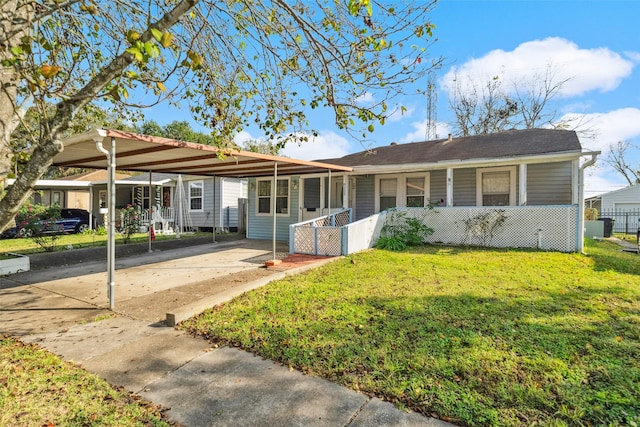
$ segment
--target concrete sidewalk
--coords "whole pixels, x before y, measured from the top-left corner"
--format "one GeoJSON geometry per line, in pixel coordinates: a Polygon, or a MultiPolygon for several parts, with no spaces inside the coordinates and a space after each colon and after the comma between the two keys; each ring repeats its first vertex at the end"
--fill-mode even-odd
{"type": "MultiPolygon", "coordinates": [[[[235,242],[208,244],[125,257],[118,260],[116,279],[116,314],[107,310],[105,261],[92,261],[41,270],[0,278],[0,332],[18,336],[24,341],[36,343],[102,377],[114,385],[120,385],[154,403],[170,408],[167,413],[170,419],[187,426],[303,426],[442,426],[446,423],[414,413],[401,412],[392,405],[318,378],[308,376],[247,352],[230,348],[212,348],[206,340],[193,337],[166,325],[164,313],[172,311],[177,320],[214,305],[287,274],[295,274],[315,265],[285,264],[278,270],[267,270],[261,266],[272,257],[270,242],[240,240],[235,242]],[[240,275],[246,275],[239,285],[234,282],[240,275]]],[[[278,247],[278,257],[286,256],[286,248],[278,247]]]]}

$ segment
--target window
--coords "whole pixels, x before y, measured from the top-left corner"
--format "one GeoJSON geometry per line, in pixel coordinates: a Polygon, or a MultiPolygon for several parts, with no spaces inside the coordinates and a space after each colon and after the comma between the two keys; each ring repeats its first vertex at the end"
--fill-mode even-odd
{"type": "Polygon", "coordinates": [[[397,206],[396,205],[397,181],[396,177],[392,179],[380,179],[380,197],[379,201],[380,207],[379,211],[383,211],[397,206]]]}
{"type": "Polygon", "coordinates": [[[276,214],[287,214],[288,212],[289,187],[289,182],[287,178],[286,180],[277,180],[276,201],[276,214]]]}
{"type": "Polygon", "coordinates": [[[61,193],[59,192],[53,192],[52,195],[52,205],[60,205],[61,203],[61,193]]]}
{"type": "MultiPolygon", "coordinates": [[[[257,180],[257,214],[271,214],[271,196],[273,180],[257,180]]],[[[275,211],[278,214],[288,214],[289,194],[289,179],[279,179],[276,186],[275,211]]]]}
{"type": "Polygon", "coordinates": [[[189,181],[189,202],[190,210],[194,211],[198,211],[203,210],[203,181],[189,181]]]}
{"type": "Polygon", "coordinates": [[[477,186],[478,188],[477,201],[478,206],[507,206],[515,204],[515,167],[506,167],[504,168],[497,168],[479,169],[477,172],[477,186]]]}
{"type": "Polygon", "coordinates": [[[258,213],[269,214],[271,210],[270,208],[271,194],[271,181],[258,181],[257,183],[258,213]]]}
{"type": "Polygon", "coordinates": [[[406,207],[425,207],[425,177],[408,177],[405,182],[406,188],[406,207]]]}

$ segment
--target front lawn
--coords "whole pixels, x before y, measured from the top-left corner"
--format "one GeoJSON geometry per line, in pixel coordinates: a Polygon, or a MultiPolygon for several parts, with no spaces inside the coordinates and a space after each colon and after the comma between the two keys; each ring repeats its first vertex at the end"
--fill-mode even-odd
{"type": "Polygon", "coordinates": [[[115,389],[105,381],[47,352],[32,345],[25,344],[13,338],[0,336],[0,425],[5,426],[167,426],[175,425],[164,420],[159,408],[123,391],[115,389]]]}
{"type": "Polygon", "coordinates": [[[590,256],[534,251],[473,249],[427,246],[400,253],[374,250],[348,257],[299,276],[293,276],[247,294],[182,324],[182,328],[206,336],[216,344],[237,346],[304,371],[411,409],[464,425],[636,425],[640,423],[640,255],[622,252],[613,243],[588,241],[590,256]]]}
{"type": "MultiPolygon", "coordinates": [[[[55,250],[67,250],[70,246],[77,249],[78,248],[100,246],[107,246],[107,234],[98,234],[90,230],[85,232],[76,234],[65,234],[57,236],[55,243],[55,250]]],[[[29,238],[15,238],[13,239],[0,239],[0,253],[12,252],[15,253],[28,254],[44,252],[42,248],[35,243],[33,239],[29,238]]],[[[139,243],[143,243],[148,241],[148,233],[136,233],[131,236],[128,244],[139,243]]],[[[176,239],[175,235],[168,235],[156,234],[156,241],[176,239]]],[[[211,233],[198,232],[188,235],[195,237],[211,236],[211,233]]],[[[116,245],[124,244],[122,235],[116,235],[116,245]]]]}

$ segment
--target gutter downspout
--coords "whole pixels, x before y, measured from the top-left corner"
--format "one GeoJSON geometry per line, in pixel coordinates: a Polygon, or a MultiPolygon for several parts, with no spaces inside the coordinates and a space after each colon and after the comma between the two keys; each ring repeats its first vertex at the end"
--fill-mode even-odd
{"type": "Polygon", "coordinates": [[[579,180],[578,215],[578,251],[584,254],[584,229],[585,225],[584,212],[584,170],[595,163],[598,155],[602,153],[598,150],[597,152],[585,153],[591,155],[591,159],[586,162],[579,167],[579,174],[578,178],[579,180]]]}
{"type": "Polygon", "coordinates": [[[115,301],[115,171],[116,167],[115,156],[115,138],[111,138],[111,150],[104,149],[102,141],[96,140],[96,149],[101,152],[107,157],[108,169],[108,180],[107,184],[108,202],[108,224],[107,233],[108,237],[107,244],[107,280],[108,284],[107,293],[109,300],[109,309],[114,311],[115,301]]]}

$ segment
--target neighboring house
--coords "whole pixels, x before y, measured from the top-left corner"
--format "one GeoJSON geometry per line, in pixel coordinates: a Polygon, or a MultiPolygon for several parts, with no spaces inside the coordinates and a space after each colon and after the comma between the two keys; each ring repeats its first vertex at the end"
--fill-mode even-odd
{"type": "MultiPolygon", "coordinates": [[[[49,206],[56,204],[63,208],[73,208],[82,209],[90,211],[91,190],[97,182],[106,182],[107,178],[107,170],[97,170],[76,175],[55,179],[38,180],[35,185],[34,190],[28,201],[33,204],[49,206]]],[[[116,173],[116,179],[124,179],[130,177],[128,174],[116,173]]],[[[14,179],[9,179],[9,186],[13,183],[14,179]]]]}
{"type": "Polygon", "coordinates": [[[585,200],[585,204],[587,208],[595,208],[601,211],[607,211],[616,210],[625,211],[640,210],[640,185],[632,185],[627,187],[615,190],[592,197],[585,200]]]}
{"type": "MultiPolygon", "coordinates": [[[[214,178],[186,175],[182,176],[183,192],[177,190],[178,174],[162,173],[152,173],[152,186],[149,190],[149,173],[143,173],[118,182],[116,186],[116,206],[120,208],[122,204],[132,204],[147,209],[151,206],[157,206],[179,210],[189,217],[190,225],[195,228],[212,230],[215,224],[216,230],[235,231],[242,228],[243,219],[239,217],[239,199],[247,198],[247,185],[246,180],[235,178],[216,177],[214,186],[214,178]]],[[[102,190],[106,202],[106,184],[102,190]]]]}
{"type": "Polygon", "coordinates": [[[627,187],[608,192],[585,200],[585,208],[597,208],[600,218],[611,218],[614,222],[613,230],[617,232],[631,234],[636,234],[638,226],[640,226],[640,185],[632,185],[627,187]]]}
{"type": "Polygon", "coordinates": [[[290,230],[290,225],[350,207],[353,220],[365,220],[390,208],[424,207],[437,203],[438,208],[422,216],[435,231],[430,241],[449,243],[466,243],[469,237],[464,235],[464,221],[482,214],[504,208],[508,219],[501,236],[495,236],[495,246],[539,247],[545,249],[575,251],[583,249],[580,237],[582,202],[581,183],[584,168],[580,163],[581,156],[590,155],[594,161],[597,153],[584,153],[575,131],[532,129],[494,134],[381,146],[339,158],[320,161],[336,165],[353,167],[353,172],[337,174],[278,176],[274,204],[271,198],[273,177],[253,178],[249,179],[248,238],[270,238],[273,223],[272,215],[275,208],[278,240],[296,240],[296,234],[290,230]]]}
{"type": "MultiPolygon", "coordinates": [[[[215,222],[216,230],[235,231],[243,228],[244,219],[239,217],[239,199],[246,198],[247,188],[246,179],[215,177],[215,190],[212,177],[183,176],[183,192],[176,192],[178,174],[160,173],[152,173],[150,182],[148,173],[133,175],[117,173],[116,178],[116,209],[120,210],[128,205],[139,206],[144,210],[148,210],[150,206],[162,208],[164,217],[173,217],[176,208],[182,207],[185,217],[189,217],[189,227],[212,230],[215,222]],[[212,213],[215,204],[215,215],[212,213]]],[[[90,212],[92,226],[100,226],[104,224],[105,210],[107,203],[107,172],[103,169],[82,174],[53,180],[37,180],[34,193],[30,201],[35,204],[53,205],[57,203],[64,208],[80,208],[90,212]]]]}

